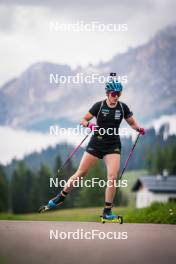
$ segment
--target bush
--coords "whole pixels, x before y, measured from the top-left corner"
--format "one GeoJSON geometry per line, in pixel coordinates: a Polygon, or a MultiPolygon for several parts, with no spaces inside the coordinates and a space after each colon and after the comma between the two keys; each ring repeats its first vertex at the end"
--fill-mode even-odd
{"type": "Polygon", "coordinates": [[[134,223],[153,223],[172,224],[176,224],[176,204],[175,202],[165,203],[158,203],[154,202],[150,207],[140,209],[136,209],[131,211],[124,217],[125,222],[134,223]]]}

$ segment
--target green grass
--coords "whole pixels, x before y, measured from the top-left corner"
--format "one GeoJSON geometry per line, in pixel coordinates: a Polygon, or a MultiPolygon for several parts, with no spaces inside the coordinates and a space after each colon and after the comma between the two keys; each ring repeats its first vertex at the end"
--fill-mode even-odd
{"type": "MultiPolygon", "coordinates": [[[[141,209],[137,209],[126,207],[113,208],[114,213],[121,214],[124,218],[124,222],[129,223],[151,223],[176,224],[176,203],[168,203],[164,204],[160,203],[153,203],[150,207],[141,209]]],[[[92,222],[96,222],[100,221],[100,216],[103,208],[92,208],[70,209],[53,211],[43,214],[30,214],[18,215],[3,213],[0,214],[0,220],[15,220],[38,221],[75,221],[92,222]]]]}

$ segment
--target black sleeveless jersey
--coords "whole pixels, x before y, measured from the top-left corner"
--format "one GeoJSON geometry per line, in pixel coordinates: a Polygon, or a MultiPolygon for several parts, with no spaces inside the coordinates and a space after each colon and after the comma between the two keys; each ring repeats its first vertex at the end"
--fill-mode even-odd
{"type": "Polygon", "coordinates": [[[119,141],[119,135],[118,135],[120,123],[122,122],[123,118],[127,119],[133,115],[129,108],[126,104],[119,101],[118,102],[116,106],[117,107],[112,108],[107,105],[106,100],[97,102],[90,108],[89,112],[97,119],[98,131],[94,132],[94,136],[98,136],[103,139],[103,142],[117,142],[118,139],[119,141]],[[104,134],[105,130],[107,132],[104,134]]]}

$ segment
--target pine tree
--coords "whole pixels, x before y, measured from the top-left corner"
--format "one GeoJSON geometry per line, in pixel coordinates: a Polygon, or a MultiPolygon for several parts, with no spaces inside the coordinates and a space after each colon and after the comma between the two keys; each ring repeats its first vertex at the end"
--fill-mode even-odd
{"type": "Polygon", "coordinates": [[[176,161],[175,163],[176,155],[176,144],[171,144],[173,145],[169,145],[166,149],[166,159],[167,169],[169,173],[169,175],[176,175],[176,161]]]}
{"type": "Polygon", "coordinates": [[[156,156],[155,161],[155,172],[156,174],[160,174],[162,175],[164,169],[166,169],[166,160],[165,155],[164,151],[165,153],[164,149],[163,149],[159,146],[157,146],[156,156]]]}
{"type": "Polygon", "coordinates": [[[33,179],[33,175],[29,169],[26,166],[24,162],[19,162],[17,169],[13,172],[12,180],[11,185],[11,199],[12,211],[15,213],[26,213],[31,211],[30,193],[31,191],[33,179]]]}
{"type": "Polygon", "coordinates": [[[153,153],[150,147],[148,147],[145,153],[145,162],[147,170],[151,173],[153,173],[154,169],[154,163],[155,161],[153,153]]]}
{"type": "Polygon", "coordinates": [[[0,164],[0,209],[1,213],[3,210],[4,212],[8,210],[8,184],[5,173],[4,172],[3,168],[0,164]]]}
{"type": "Polygon", "coordinates": [[[39,172],[38,183],[38,197],[40,205],[42,204],[46,204],[52,197],[52,188],[50,186],[50,178],[52,178],[52,175],[50,170],[49,167],[43,164],[42,164],[39,172]]]}

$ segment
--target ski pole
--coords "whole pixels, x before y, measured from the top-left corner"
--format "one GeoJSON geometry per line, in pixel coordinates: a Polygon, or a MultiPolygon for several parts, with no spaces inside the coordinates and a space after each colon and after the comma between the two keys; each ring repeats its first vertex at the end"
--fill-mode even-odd
{"type": "Polygon", "coordinates": [[[62,166],[58,169],[58,174],[61,170],[62,169],[63,169],[67,163],[71,160],[72,156],[75,154],[82,144],[87,138],[89,135],[90,133],[91,135],[91,131],[89,134],[87,134],[79,144],[71,153],[62,166]]]}
{"type": "Polygon", "coordinates": [[[137,142],[140,136],[140,133],[138,133],[138,134],[132,148],[131,148],[130,152],[126,161],[123,169],[120,175],[119,180],[121,179],[127,167],[129,160],[130,160],[135,147],[136,147],[137,142]]]}

